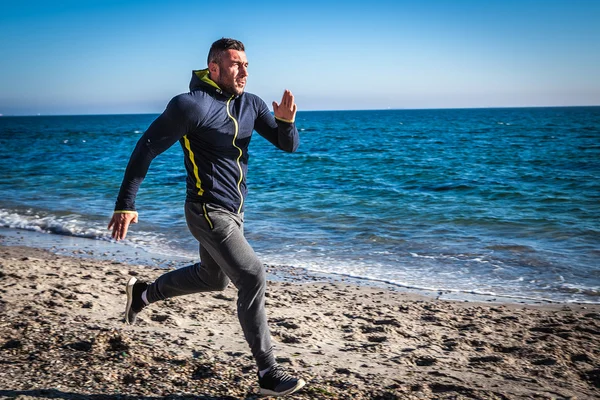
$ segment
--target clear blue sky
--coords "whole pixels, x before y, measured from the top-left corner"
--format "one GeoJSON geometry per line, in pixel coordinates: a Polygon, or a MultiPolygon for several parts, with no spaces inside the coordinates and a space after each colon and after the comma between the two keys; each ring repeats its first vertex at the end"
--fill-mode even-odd
{"type": "Polygon", "coordinates": [[[286,87],[294,92],[300,110],[582,105],[600,105],[600,0],[422,0],[320,1],[272,2],[229,1],[225,2],[104,0],[50,1],[4,1],[0,13],[0,115],[57,114],[160,113],[173,95],[186,91],[192,69],[205,68],[209,44],[223,36],[243,40],[251,68],[247,90],[261,96],[268,103],[279,98],[286,87]]]}

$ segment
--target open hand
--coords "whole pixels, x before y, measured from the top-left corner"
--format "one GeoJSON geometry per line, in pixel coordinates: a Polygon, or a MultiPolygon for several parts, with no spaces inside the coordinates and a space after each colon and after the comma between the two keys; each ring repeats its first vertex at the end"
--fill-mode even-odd
{"type": "Polygon", "coordinates": [[[130,223],[138,223],[138,212],[133,212],[121,213],[115,212],[112,217],[108,227],[109,230],[112,229],[112,237],[118,241],[125,238],[129,227],[130,223]]]}
{"type": "Polygon", "coordinates": [[[292,92],[286,89],[283,94],[283,96],[280,104],[278,104],[274,101],[272,102],[275,117],[287,121],[294,122],[297,109],[292,92]]]}

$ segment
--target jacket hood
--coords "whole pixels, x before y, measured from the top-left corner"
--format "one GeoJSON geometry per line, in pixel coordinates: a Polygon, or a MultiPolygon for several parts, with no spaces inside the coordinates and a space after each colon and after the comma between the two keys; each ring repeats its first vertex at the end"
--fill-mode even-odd
{"type": "Polygon", "coordinates": [[[221,89],[215,82],[210,79],[208,69],[204,69],[202,70],[193,70],[191,80],[189,86],[190,91],[198,89],[201,87],[211,87],[219,93],[223,93],[221,89]]]}

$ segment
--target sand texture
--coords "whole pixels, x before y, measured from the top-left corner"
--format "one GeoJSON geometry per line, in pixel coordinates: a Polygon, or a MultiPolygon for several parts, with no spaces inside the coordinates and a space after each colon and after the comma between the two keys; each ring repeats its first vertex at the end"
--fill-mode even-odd
{"type": "MultiPolygon", "coordinates": [[[[269,282],[267,309],[278,361],[290,371],[299,374],[309,383],[291,399],[480,399],[558,398],[600,399],[600,305],[561,304],[533,305],[447,301],[388,290],[336,282],[301,283],[269,282]]],[[[166,270],[143,266],[56,255],[34,248],[1,246],[0,251],[0,398],[39,399],[132,399],[183,398],[218,399],[258,398],[256,370],[236,317],[236,290],[231,286],[222,292],[196,294],[153,304],[140,314],[137,326],[124,325],[125,283],[130,276],[151,281],[166,270]]]]}

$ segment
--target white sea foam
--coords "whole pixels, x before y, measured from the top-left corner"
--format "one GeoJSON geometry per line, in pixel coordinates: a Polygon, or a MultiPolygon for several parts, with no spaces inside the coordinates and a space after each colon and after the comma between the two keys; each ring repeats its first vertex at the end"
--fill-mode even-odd
{"type": "Polygon", "coordinates": [[[598,295],[597,291],[588,290],[578,285],[574,287],[563,290],[565,296],[548,296],[549,293],[555,293],[555,289],[549,287],[543,288],[536,281],[529,285],[523,285],[525,279],[521,276],[517,276],[508,283],[503,276],[496,279],[480,280],[468,267],[465,271],[458,269],[440,270],[434,261],[460,260],[464,262],[493,266],[498,270],[505,269],[481,257],[472,257],[462,254],[457,257],[445,255],[433,256],[409,253],[411,257],[423,260],[413,265],[406,264],[409,259],[399,262],[398,268],[391,268],[387,265],[382,265],[370,258],[340,259],[330,253],[317,253],[294,252],[294,255],[260,254],[261,260],[271,265],[287,265],[301,268],[309,272],[340,279],[350,279],[363,284],[398,288],[416,291],[426,295],[439,296],[443,298],[461,300],[522,302],[539,302],[558,303],[556,302],[598,304],[598,301],[589,300],[590,295],[598,295]],[[524,286],[529,288],[523,291],[524,286]]]}
{"type": "Polygon", "coordinates": [[[329,263],[302,262],[293,264],[308,271],[332,277],[345,278],[368,284],[379,286],[396,287],[400,289],[413,290],[419,293],[444,297],[450,299],[465,299],[485,301],[542,302],[561,302],[561,300],[555,300],[544,297],[529,296],[525,296],[517,294],[502,294],[491,290],[477,289],[465,289],[449,287],[441,282],[437,285],[433,286],[411,283],[414,279],[419,280],[418,276],[406,276],[407,280],[403,280],[399,277],[389,278],[383,278],[365,270],[357,265],[340,264],[335,262],[329,263]]]}
{"type": "Polygon", "coordinates": [[[45,232],[63,235],[97,239],[110,237],[108,233],[94,227],[88,227],[81,217],[73,214],[63,216],[51,215],[42,215],[30,212],[24,213],[18,213],[10,210],[0,209],[0,226],[8,228],[29,230],[39,232],[45,232]]]}
{"type": "MultiPolygon", "coordinates": [[[[111,241],[111,233],[104,225],[100,226],[83,216],[75,214],[58,215],[52,214],[45,214],[28,210],[20,212],[12,210],[0,209],[0,227],[47,233],[68,236],[111,241]]],[[[156,242],[156,234],[149,232],[137,231],[130,235],[129,239],[124,241],[124,244],[136,247],[147,247],[148,244],[156,242]]]]}
{"type": "Polygon", "coordinates": [[[433,259],[437,259],[439,257],[432,256],[418,255],[420,254],[414,253],[410,253],[411,256],[415,258],[433,259]]]}
{"type": "MultiPolygon", "coordinates": [[[[116,243],[106,225],[92,222],[86,217],[75,214],[58,215],[47,213],[35,212],[31,210],[14,210],[0,209],[0,227],[27,231],[103,241],[116,243]]],[[[190,260],[195,258],[197,253],[183,249],[174,249],[162,235],[153,232],[136,229],[129,232],[127,239],[120,241],[119,245],[140,249],[161,258],[183,260],[190,260]]]]}

